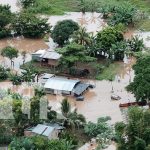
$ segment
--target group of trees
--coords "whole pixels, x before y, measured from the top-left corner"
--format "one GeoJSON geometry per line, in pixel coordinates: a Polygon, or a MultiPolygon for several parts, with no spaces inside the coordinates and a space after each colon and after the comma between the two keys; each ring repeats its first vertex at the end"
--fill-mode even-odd
{"type": "Polygon", "coordinates": [[[11,21],[13,15],[12,14],[10,10],[10,6],[6,5],[2,6],[1,4],[0,6],[0,38],[3,38],[8,36],[9,34],[10,36],[10,29],[9,25],[11,21]]]}
{"type": "Polygon", "coordinates": [[[63,20],[65,21],[58,22],[54,28],[52,32],[52,37],[56,43],[60,46],[66,46],[57,50],[61,55],[62,53],[62,58],[60,62],[60,64],[66,66],[64,65],[71,67],[77,63],[75,62],[87,62],[94,61],[94,57],[95,57],[95,61],[97,57],[102,55],[110,59],[121,60],[123,60],[124,56],[125,53],[129,51],[134,52],[141,51],[144,47],[143,41],[138,38],[139,37],[134,37],[130,40],[125,40],[123,35],[125,29],[123,24],[119,24],[114,26],[109,26],[96,34],[98,35],[93,36],[88,33],[85,28],[80,27],[80,29],[76,23],[70,20],[63,20]],[[76,28],[75,29],[74,24],[76,24],[76,28]],[[67,24],[72,24],[74,25],[69,25],[67,24]]]}
{"type": "Polygon", "coordinates": [[[77,145],[74,145],[72,137],[70,138],[72,139],[65,139],[49,140],[43,137],[37,136],[29,138],[20,138],[22,139],[16,138],[14,139],[9,146],[9,149],[12,150],[18,150],[22,149],[27,150],[38,150],[36,149],[41,150],[75,150],[76,146],[77,145]]]}
{"type": "Polygon", "coordinates": [[[137,13],[137,9],[133,5],[128,2],[123,2],[123,3],[119,5],[109,4],[103,5],[99,10],[99,12],[103,13],[103,18],[106,19],[107,19],[109,25],[116,25],[120,23],[125,24],[123,25],[127,25],[134,24],[135,20],[135,17],[137,13]]]}
{"type": "Polygon", "coordinates": [[[88,56],[88,53],[87,55],[86,50],[84,46],[74,43],[72,43],[63,48],[59,49],[57,49],[57,53],[58,51],[61,55],[62,53],[62,56],[60,60],[60,63],[62,66],[66,66],[68,68],[69,66],[69,68],[77,65],[78,62],[91,62],[97,60],[94,57],[88,56]]]}
{"type": "MultiPolygon", "coordinates": [[[[10,6],[6,5],[2,6],[1,4],[0,6],[0,38],[3,38],[11,35],[12,34],[18,35],[22,35],[26,37],[35,38],[42,38],[42,37],[50,32],[51,26],[47,23],[47,19],[42,19],[33,14],[26,11],[21,12],[17,14],[12,14],[10,10],[10,6]]],[[[27,7],[27,5],[30,5],[34,3],[34,0],[29,0],[28,2],[25,0],[21,0],[21,3],[23,3],[24,7],[27,7]]]]}
{"type": "Polygon", "coordinates": [[[116,123],[115,127],[116,135],[116,139],[118,150],[149,150],[150,148],[150,135],[149,137],[150,131],[150,110],[145,110],[141,108],[135,107],[131,107],[129,110],[128,115],[128,119],[127,124],[126,124],[122,122],[116,123]]]}
{"type": "Polygon", "coordinates": [[[127,86],[127,90],[131,92],[135,95],[137,101],[146,101],[148,104],[150,101],[150,89],[149,91],[150,83],[150,55],[148,54],[149,55],[144,55],[139,58],[138,59],[136,63],[133,67],[135,74],[135,76],[133,82],[132,82],[127,86]]]}
{"type": "Polygon", "coordinates": [[[3,113],[7,113],[5,106],[9,107],[10,102],[7,96],[8,93],[9,98],[12,98],[12,112],[14,119],[9,122],[9,120],[2,121],[0,122],[1,130],[4,131],[0,133],[1,138],[0,139],[0,144],[8,143],[10,142],[12,143],[8,146],[11,150],[16,149],[22,149],[29,150],[27,149],[35,150],[33,149],[45,150],[49,149],[51,150],[55,150],[59,149],[64,150],[74,150],[77,148],[79,140],[71,131],[79,130],[83,132],[88,136],[91,137],[97,137],[98,140],[101,146],[103,146],[108,142],[108,138],[110,140],[112,136],[112,131],[111,126],[108,125],[107,122],[110,118],[109,117],[105,118],[101,118],[99,119],[97,124],[91,122],[87,123],[85,117],[82,115],[77,113],[77,109],[72,111],[71,106],[68,100],[66,99],[62,100],[61,106],[62,118],[58,117],[58,113],[50,109],[52,108],[47,107],[47,119],[40,119],[40,102],[45,95],[45,93],[42,89],[38,88],[36,88],[34,97],[30,99],[30,106],[23,103],[22,99],[23,97],[16,93],[12,93],[10,90],[6,95],[0,103],[1,110],[5,112],[3,113]],[[65,131],[60,135],[59,140],[50,140],[50,141],[44,137],[40,136],[25,138],[24,137],[20,138],[23,134],[24,133],[24,129],[30,126],[34,125],[34,126],[38,124],[43,122],[58,123],[62,124],[65,128],[65,131]],[[28,115],[23,113],[21,109],[28,109],[26,108],[30,107],[30,118],[28,118],[28,115]],[[6,133],[10,133],[8,137],[6,137],[6,133]]]}
{"type": "Polygon", "coordinates": [[[47,22],[49,20],[45,19],[42,19],[30,13],[26,12],[22,12],[18,14],[17,14],[12,23],[12,27],[18,36],[19,35],[23,35],[24,37],[35,38],[42,38],[46,33],[47,35],[50,31],[50,27],[51,28],[47,22]]]}

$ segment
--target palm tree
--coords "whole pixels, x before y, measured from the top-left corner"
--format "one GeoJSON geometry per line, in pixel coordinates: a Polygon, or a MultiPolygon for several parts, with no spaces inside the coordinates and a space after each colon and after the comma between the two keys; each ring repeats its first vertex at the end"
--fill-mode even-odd
{"type": "Polygon", "coordinates": [[[78,114],[76,108],[72,113],[71,110],[71,106],[66,98],[62,101],[61,106],[62,104],[61,109],[62,113],[64,116],[65,117],[64,122],[65,125],[70,127],[73,128],[77,127],[78,128],[82,126],[86,123],[86,120],[84,116],[80,114],[78,114]]]}
{"type": "Polygon", "coordinates": [[[80,10],[84,15],[87,9],[87,5],[86,0],[80,0],[79,6],[80,10]]]}
{"type": "Polygon", "coordinates": [[[72,36],[73,42],[76,42],[77,44],[84,45],[89,45],[91,43],[91,39],[89,33],[88,34],[85,27],[81,27],[80,29],[74,32],[72,36]]]}
{"type": "Polygon", "coordinates": [[[63,100],[61,104],[61,111],[64,116],[67,117],[71,110],[71,106],[66,98],[64,99],[63,100]]]}

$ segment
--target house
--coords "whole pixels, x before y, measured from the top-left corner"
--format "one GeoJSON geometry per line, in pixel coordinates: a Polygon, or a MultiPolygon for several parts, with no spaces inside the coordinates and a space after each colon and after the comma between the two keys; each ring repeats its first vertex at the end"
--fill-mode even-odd
{"type": "Polygon", "coordinates": [[[61,55],[55,51],[53,50],[47,49],[49,50],[39,50],[37,51],[38,52],[32,53],[32,60],[35,60],[41,62],[41,65],[51,66],[54,67],[58,66],[59,59],[61,58],[61,55]]]}
{"type": "Polygon", "coordinates": [[[58,66],[59,60],[61,56],[60,54],[55,51],[49,50],[47,51],[42,55],[41,56],[40,55],[42,64],[47,64],[47,65],[55,67],[58,66]]]}
{"type": "Polygon", "coordinates": [[[47,81],[48,79],[55,76],[56,75],[52,74],[45,73],[41,75],[39,79],[39,81],[43,86],[47,81]]]}
{"type": "Polygon", "coordinates": [[[39,50],[34,53],[32,53],[32,60],[37,61],[41,62],[39,61],[41,61],[41,57],[39,56],[41,56],[47,51],[45,50],[39,50]]]}
{"type": "Polygon", "coordinates": [[[59,133],[61,133],[64,128],[64,127],[61,126],[57,124],[38,124],[37,126],[33,127],[32,127],[25,129],[24,134],[27,138],[28,137],[39,135],[43,136],[49,139],[58,139],[59,133]]]}
{"type": "Polygon", "coordinates": [[[68,95],[79,96],[83,94],[89,87],[89,84],[82,83],[80,80],[73,79],[69,79],[64,77],[58,77],[54,76],[50,78],[49,78],[45,84],[44,87],[46,93],[49,94],[61,94],[68,95]]]}

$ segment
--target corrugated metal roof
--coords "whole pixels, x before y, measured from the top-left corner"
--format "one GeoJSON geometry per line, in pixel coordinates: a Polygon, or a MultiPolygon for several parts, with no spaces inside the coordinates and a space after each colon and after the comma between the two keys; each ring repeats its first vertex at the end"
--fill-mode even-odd
{"type": "Polygon", "coordinates": [[[39,57],[47,59],[52,59],[56,60],[60,58],[62,56],[60,54],[55,51],[47,51],[42,55],[39,57]]]}
{"type": "Polygon", "coordinates": [[[45,50],[39,50],[34,53],[31,54],[35,55],[34,54],[42,55],[47,51],[45,50]]]}
{"type": "Polygon", "coordinates": [[[54,76],[54,74],[51,74],[46,73],[42,74],[40,78],[43,79],[48,79],[54,76]]]}
{"type": "Polygon", "coordinates": [[[49,79],[48,79],[44,86],[44,88],[53,89],[54,90],[67,91],[71,92],[76,84],[81,81],[77,80],[73,80],[65,78],[53,77],[49,79]]]}
{"type": "Polygon", "coordinates": [[[81,83],[77,84],[75,88],[74,87],[73,92],[77,95],[81,95],[89,86],[89,85],[84,83],[81,83]]]}
{"type": "Polygon", "coordinates": [[[40,124],[38,124],[32,131],[32,132],[40,135],[49,136],[51,133],[55,128],[55,127],[48,126],[40,124]]]}

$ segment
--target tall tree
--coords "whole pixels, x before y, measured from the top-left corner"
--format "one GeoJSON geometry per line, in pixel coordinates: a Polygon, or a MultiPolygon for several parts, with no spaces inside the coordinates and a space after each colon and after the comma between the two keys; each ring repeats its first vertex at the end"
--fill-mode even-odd
{"type": "Polygon", "coordinates": [[[63,46],[67,41],[68,43],[68,41],[70,37],[73,33],[75,31],[79,29],[79,25],[75,22],[71,20],[65,20],[58,22],[54,27],[54,28],[51,35],[55,43],[56,42],[59,46],[63,46]]]}
{"type": "Polygon", "coordinates": [[[75,65],[76,65],[77,62],[91,62],[97,60],[93,57],[88,56],[84,46],[74,43],[72,43],[63,48],[59,49],[56,50],[61,54],[62,54],[62,56],[60,60],[60,64],[65,64],[63,65],[67,67],[71,67],[75,65]]]}
{"type": "Polygon", "coordinates": [[[149,102],[150,100],[150,89],[149,91],[150,83],[150,55],[146,55],[144,56],[139,58],[136,63],[133,67],[133,68],[135,72],[135,76],[133,82],[132,82],[127,86],[127,90],[131,92],[135,95],[137,101],[145,101],[149,102]]]}
{"type": "Polygon", "coordinates": [[[123,34],[119,29],[118,31],[117,26],[113,27],[108,27],[103,30],[99,32],[98,33],[96,39],[97,45],[99,45],[99,48],[100,50],[109,54],[110,52],[110,50],[112,46],[112,44],[116,44],[116,42],[119,42],[123,40],[123,34]]]}
{"type": "Polygon", "coordinates": [[[85,27],[80,27],[79,30],[75,31],[72,36],[73,42],[76,42],[77,44],[84,45],[89,45],[91,43],[91,39],[89,33],[88,34],[85,27]]]}
{"type": "Polygon", "coordinates": [[[131,107],[128,112],[128,120],[126,124],[122,122],[116,123],[115,127],[116,135],[116,140],[118,144],[118,150],[147,150],[148,146],[149,148],[150,140],[150,135],[149,137],[150,131],[150,110],[145,110],[141,108],[137,107],[131,107]]]}
{"type": "Polygon", "coordinates": [[[30,13],[26,12],[22,12],[22,13],[17,14],[13,21],[12,26],[16,32],[17,34],[22,35],[26,37],[33,38],[41,38],[45,36],[46,34],[50,32],[50,28],[51,28],[47,22],[49,20],[45,19],[42,19],[30,13]]]}
{"type": "Polygon", "coordinates": [[[66,98],[64,99],[63,100],[61,104],[61,108],[62,114],[66,117],[67,117],[71,110],[71,106],[66,98]]]}
{"type": "Polygon", "coordinates": [[[83,126],[86,122],[86,120],[84,116],[80,114],[78,114],[76,108],[72,113],[71,110],[71,106],[67,99],[64,99],[61,104],[61,108],[62,114],[63,114],[65,118],[64,121],[64,125],[67,127],[76,128],[76,127],[78,128],[82,126],[83,128],[83,126]]]}
{"type": "Polygon", "coordinates": [[[10,27],[7,25],[11,23],[12,16],[13,16],[10,10],[10,6],[8,5],[0,5],[0,38],[3,38],[9,35],[10,33],[10,27]]]}
{"type": "Polygon", "coordinates": [[[3,48],[1,52],[1,55],[4,57],[8,57],[11,61],[11,67],[13,65],[14,66],[13,58],[19,57],[18,56],[18,50],[12,47],[8,46],[4,48],[3,48]]]}

